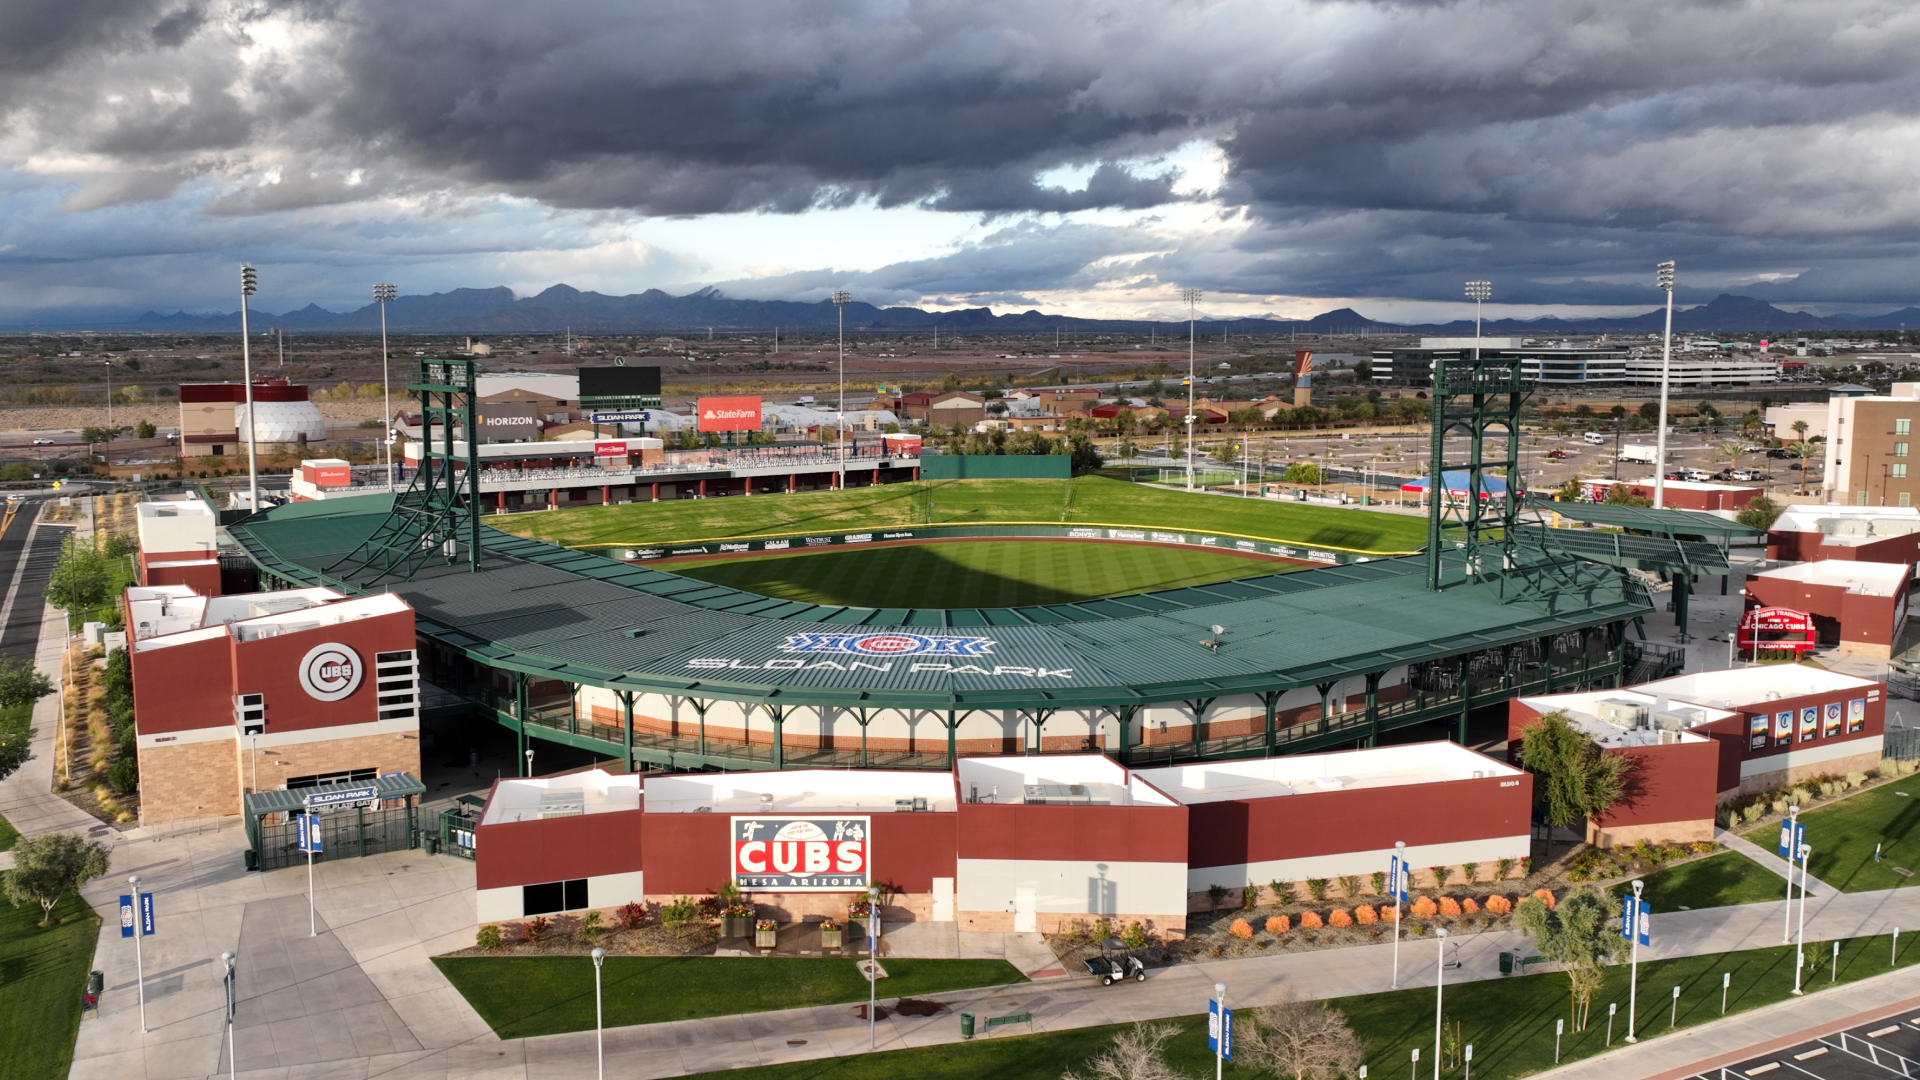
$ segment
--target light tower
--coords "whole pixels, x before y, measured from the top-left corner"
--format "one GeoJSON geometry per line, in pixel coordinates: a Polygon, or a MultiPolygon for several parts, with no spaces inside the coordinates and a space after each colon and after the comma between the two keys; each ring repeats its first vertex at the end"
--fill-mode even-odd
{"type": "MultiPolygon", "coordinates": [[[[385,468],[387,488],[391,492],[393,484],[391,455],[393,439],[390,392],[389,360],[386,304],[397,297],[397,286],[383,283],[374,285],[373,296],[380,306],[383,374],[383,444],[385,448],[385,468]]],[[[475,433],[468,433],[471,439],[475,433]]]]}
{"type": "Polygon", "coordinates": [[[1658,286],[1666,293],[1666,310],[1656,449],[1654,498],[1653,505],[1655,509],[1664,509],[1665,458],[1668,412],[1675,263],[1670,260],[1657,265],[1658,286]]]}
{"type": "Polygon", "coordinates": [[[1191,491],[1195,485],[1193,458],[1193,442],[1195,419],[1195,400],[1196,382],[1195,359],[1195,325],[1197,317],[1197,303],[1203,292],[1196,288],[1182,289],[1181,297],[1190,307],[1190,337],[1188,389],[1188,407],[1184,420],[1187,431],[1186,464],[1186,488],[1191,491]]]}
{"type": "Polygon", "coordinates": [[[836,308],[838,319],[839,385],[836,418],[836,446],[838,462],[838,488],[844,491],[846,476],[844,419],[844,308],[853,301],[849,290],[837,290],[832,293],[832,301],[836,308]]]}
{"type": "Polygon", "coordinates": [[[1483,280],[1468,281],[1465,286],[1466,296],[1476,301],[1476,327],[1474,351],[1474,358],[1477,362],[1480,358],[1481,324],[1482,305],[1491,295],[1491,282],[1483,280]]]}
{"type": "Polygon", "coordinates": [[[247,435],[249,485],[249,513],[256,513],[260,510],[257,477],[257,453],[256,438],[257,422],[250,367],[249,299],[257,290],[257,274],[252,266],[243,264],[241,271],[243,370],[244,389],[248,428],[247,435]]]}

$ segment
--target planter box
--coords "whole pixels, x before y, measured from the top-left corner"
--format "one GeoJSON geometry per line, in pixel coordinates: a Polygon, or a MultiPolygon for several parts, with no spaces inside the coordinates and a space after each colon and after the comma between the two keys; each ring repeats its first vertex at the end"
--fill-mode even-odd
{"type": "Polygon", "coordinates": [[[722,917],[722,936],[728,938],[737,938],[746,937],[753,933],[753,919],[749,917],[722,917]]]}
{"type": "Polygon", "coordinates": [[[756,929],[754,933],[755,947],[769,949],[776,947],[777,930],[762,930],[756,929]]]}
{"type": "Polygon", "coordinates": [[[836,950],[842,948],[843,929],[826,929],[820,930],[821,938],[821,946],[823,950],[829,949],[836,950]]]}
{"type": "Polygon", "coordinates": [[[857,943],[864,943],[867,935],[866,918],[859,916],[854,916],[846,920],[846,934],[857,943]]]}

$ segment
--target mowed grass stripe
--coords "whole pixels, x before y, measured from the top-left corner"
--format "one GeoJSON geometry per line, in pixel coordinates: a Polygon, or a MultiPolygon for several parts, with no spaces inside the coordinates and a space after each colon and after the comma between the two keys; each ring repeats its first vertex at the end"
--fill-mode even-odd
{"type": "Polygon", "coordinates": [[[1215,552],[1080,541],[992,541],[942,542],[773,556],[743,557],[666,565],[659,568],[716,584],[783,599],[835,605],[920,608],[1007,607],[1068,602],[1268,574],[1289,569],[1285,564],[1215,552]]]}

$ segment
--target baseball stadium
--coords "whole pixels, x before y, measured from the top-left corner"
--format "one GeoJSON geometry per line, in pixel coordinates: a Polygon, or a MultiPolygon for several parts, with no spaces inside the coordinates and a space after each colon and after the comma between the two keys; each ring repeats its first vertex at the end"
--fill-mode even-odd
{"type": "MultiPolygon", "coordinates": [[[[1439,722],[1464,743],[1469,716],[1518,696],[1641,682],[1677,671],[1678,650],[1648,643],[1636,624],[1653,609],[1646,586],[1627,569],[1725,575],[1722,550],[1673,536],[1578,533],[1528,520],[1523,491],[1475,500],[1438,499],[1423,518],[1174,491],[1095,476],[937,480],[898,468],[902,481],[863,488],[482,517],[476,471],[447,435],[405,492],[273,507],[228,527],[269,588],[327,587],[348,596],[391,594],[413,608],[422,680],[456,696],[472,714],[513,731],[523,751],[539,741],[580,749],[629,769],[754,770],[859,766],[948,770],[962,756],[1100,752],[1133,767],[1379,745],[1393,731],[1439,722]]],[[[1524,388],[1517,368],[1493,360],[1444,372],[1433,399],[1433,471],[1515,475],[1511,458],[1482,459],[1481,446],[1510,448],[1524,388]],[[1443,432],[1469,430],[1470,460],[1445,461],[1443,432]]],[[[412,389],[450,433],[471,403],[472,372],[455,361],[430,361],[412,389]]]]}

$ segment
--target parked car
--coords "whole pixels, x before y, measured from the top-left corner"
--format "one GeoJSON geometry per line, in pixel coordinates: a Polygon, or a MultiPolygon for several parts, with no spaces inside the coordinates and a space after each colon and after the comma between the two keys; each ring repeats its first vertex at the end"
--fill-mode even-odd
{"type": "Polygon", "coordinates": [[[1787,459],[1793,456],[1790,452],[1782,448],[1773,448],[1766,451],[1766,457],[1773,459],[1787,459]]]}
{"type": "Polygon", "coordinates": [[[1565,459],[1571,456],[1567,451],[1557,448],[1547,452],[1546,457],[1557,460],[1565,459]]]}
{"type": "Polygon", "coordinates": [[[1738,481],[1750,481],[1763,480],[1767,478],[1765,473],[1754,470],[1742,469],[1732,470],[1731,479],[1738,481]]]}

